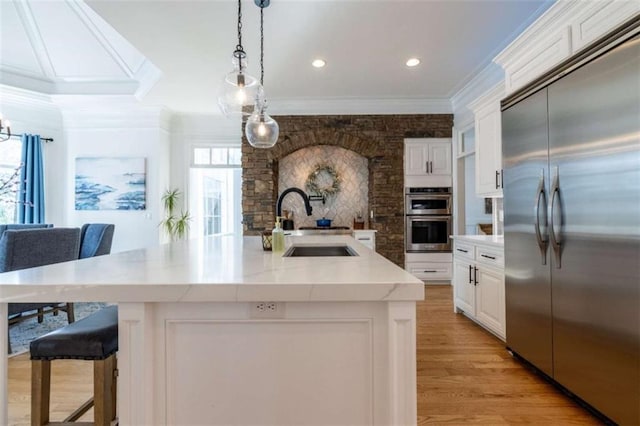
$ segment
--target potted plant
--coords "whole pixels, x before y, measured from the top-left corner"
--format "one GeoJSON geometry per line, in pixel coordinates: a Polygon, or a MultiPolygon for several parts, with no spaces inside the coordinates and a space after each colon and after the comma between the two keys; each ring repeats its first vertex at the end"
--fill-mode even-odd
{"type": "Polygon", "coordinates": [[[165,217],[160,223],[160,225],[172,242],[185,238],[189,229],[189,223],[191,219],[189,211],[181,210],[179,214],[176,211],[182,194],[178,188],[165,190],[162,199],[165,213],[165,217]]]}

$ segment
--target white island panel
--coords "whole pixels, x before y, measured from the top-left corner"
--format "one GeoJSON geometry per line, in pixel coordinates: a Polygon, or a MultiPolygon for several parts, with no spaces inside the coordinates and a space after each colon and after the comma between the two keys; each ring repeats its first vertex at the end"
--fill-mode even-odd
{"type": "MultiPolygon", "coordinates": [[[[100,301],[119,303],[119,359],[118,406],[120,425],[192,425],[241,424],[362,425],[416,424],[415,301],[424,298],[424,283],[348,236],[289,237],[286,244],[349,244],[359,256],[291,258],[262,250],[259,237],[210,238],[0,274],[0,313],[8,302],[47,301],[100,301]],[[277,302],[277,312],[256,312],[254,302],[277,302]]],[[[0,424],[6,417],[6,378],[0,386],[0,424]]],[[[1,339],[0,350],[6,355],[6,339],[1,339]]],[[[0,319],[0,326],[6,331],[6,315],[0,319]]],[[[6,372],[5,355],[0,367],[6,372]]]]}

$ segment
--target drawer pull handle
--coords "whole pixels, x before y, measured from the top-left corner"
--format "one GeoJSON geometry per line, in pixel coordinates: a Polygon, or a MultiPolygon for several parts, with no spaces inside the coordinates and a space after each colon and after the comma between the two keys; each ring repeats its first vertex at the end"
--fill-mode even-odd
{"type": "Polygon", "coordinates": [[[426,273],[436,273],[439,271],[435,270],[426,270],[422,272],[426,273]]]}
{"type": "Polygon", "coordinates": [[[371,239],[367,237],[365,238],[358,238],[359,241],[368,241],[371,239]]]}
{"type": "Polygon", "coordinates": [[[496,257],[492,256],[484,255],[486,254],[481,254],[482,257],[487,258],[492,260],[496,260],[496,257]]]}
{"type": "Polygon", "coordinates": [[[459,248],[457,248],[457,252],[458,251],[465,253],[468,253],[468,250],[464,250],[459,248]]]}

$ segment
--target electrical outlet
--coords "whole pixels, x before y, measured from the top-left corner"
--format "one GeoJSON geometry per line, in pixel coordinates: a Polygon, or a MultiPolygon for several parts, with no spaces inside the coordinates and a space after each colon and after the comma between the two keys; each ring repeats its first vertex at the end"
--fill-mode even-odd
{"type": "Polygon", "coordinates": [[[276,302],[254,302],[250,304],[250,318],[275,318],[277,319],[284,318],[284,312],[285,304],[276,302]]]}

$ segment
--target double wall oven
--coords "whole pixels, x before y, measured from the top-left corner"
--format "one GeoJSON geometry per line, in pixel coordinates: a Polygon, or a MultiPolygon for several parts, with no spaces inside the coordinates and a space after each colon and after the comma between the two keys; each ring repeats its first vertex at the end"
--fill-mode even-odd
{"type": "Polygon", "coordinates": [[[406,246],[406,252],[411,253],[451,252],[452,246],[450,237],[452,229],[452,195],[451,188],[432,187],[406,188],[405,200],[406,246]]]}

